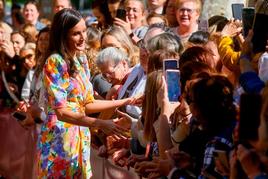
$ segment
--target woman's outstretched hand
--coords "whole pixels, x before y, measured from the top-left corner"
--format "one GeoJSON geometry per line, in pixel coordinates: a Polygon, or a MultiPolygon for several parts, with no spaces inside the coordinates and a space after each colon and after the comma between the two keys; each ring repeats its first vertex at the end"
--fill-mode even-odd
{"type": "Polygon", "coordinates": [[[125,135],[123,134],[129,130],[127,129],[122,127],[115,123],[119,122],[120,119],[116,118],[117,119],[105,120],[100,120],[100,127],[99,127],[104,133],[108,135],[111,134],[115,134],[120,136],[121,135],[125,135]]]}

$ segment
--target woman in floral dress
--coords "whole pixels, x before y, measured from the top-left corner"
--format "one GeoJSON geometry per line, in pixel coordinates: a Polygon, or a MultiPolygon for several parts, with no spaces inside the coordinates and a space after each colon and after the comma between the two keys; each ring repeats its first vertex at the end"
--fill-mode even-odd
{"type": "Polygon", "coordinates": [[[87,113],[96,112],[131,103],[133,99],[128,99],[118,100],[113,102],[109,101],[102,101],[94,100],[93,95],[92,86],[89,80],[90,74],[86,57],[80,53],[85,50],[86,30],[85,22],[79,12],[71,9],[63,9],[56,14],[53,20],[51,28],[47,61],[44,67],[44,84],[46,97],[48,101],[47,108],[47,117],[41,128],[41,134],[38,143],[38,163],[37,172],[38,178],[90,178],[92,174],[90,164],[90,132],[89,127],[93,127],[101,129],[109,133],[120,133],[123,129],[114,123],[116,120],[102,120],[86,116],[87,113]]]}

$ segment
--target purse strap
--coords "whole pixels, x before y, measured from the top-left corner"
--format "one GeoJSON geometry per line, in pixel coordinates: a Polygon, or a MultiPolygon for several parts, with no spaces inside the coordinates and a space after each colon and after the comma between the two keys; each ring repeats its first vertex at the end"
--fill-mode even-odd
{"type": "Polygon", "coordinates": [[[5,73],[2,69],[1,74],[2,78],[5,88],[7,91],[10,97],[17,103],[19,103],[19,100],[16,96],[10,89],[8,83],[6,79],[5,73]]]}

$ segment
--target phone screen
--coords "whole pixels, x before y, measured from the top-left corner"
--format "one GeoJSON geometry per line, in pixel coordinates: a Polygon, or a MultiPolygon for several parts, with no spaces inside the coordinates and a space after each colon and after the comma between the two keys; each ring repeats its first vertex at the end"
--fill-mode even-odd
{"type": "Polygon", "coordinates": [[[253,25],[254,18],[255,14],[255,8],[251,7],[247,7],[249,8],[243,8],[242,11],[242,15],[243,31],[243,36],[245,37],[247,36],[250,29],[252,29],[253,25]]]}
{"type": "Polygon", "coordinates": [[[116,15],[116,17],[121,19],[125,21],[126,21],[126,10],[122,9],[118,9],[116,15]]]}
{"type": "Polygon", "coordinates": [[[200,19],[199,22],[198,26],[198,30],[205,32],[208,32],[209,27],[208,20],[206,19],[200,19]]]}
{"type": "Polygon", "coordinates": [[[19,121],[22,121],[26,119],[26,115],[20,112],[14,112],[12,115],[13,117],[19,121]]]}
{"type": "Polygon", "coordinates": [[[167,70],[166,73],[166,79],[168,90],[168,95],[169,101],[174,102],[178,101],[181,94],[180,83],[180,74],[179,70],[167,70]]]}
{"type": "Polygon", "coordinates": [[[242,10],[244,6],[244,4],[242,3],[234,3],[236,4],[232,4],[232,12],[234,19],[242,20],[242,10]]]}
{"type": "Polygon", "coordinates": [[[163,70],[165,71],[169,69],[178,69],[178,60],[176,59],[165,59],[163,62],[163,70]]]}

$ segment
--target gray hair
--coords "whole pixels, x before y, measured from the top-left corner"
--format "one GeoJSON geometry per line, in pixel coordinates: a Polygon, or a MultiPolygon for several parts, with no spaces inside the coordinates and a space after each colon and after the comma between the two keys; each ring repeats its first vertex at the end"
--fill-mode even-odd
{"type": "Polygon", "coordinates": [[[24,50],[31,50],[35,51],[36,47],[36,44],[31,42],[27,42],[21,49],[21,51],[24,50]]]}
{"type": "Polygon", "coordinates": [[[117,64],[122,61],[126,60],[129,66],[130,62],[130,61],[126,53],[125,53],[121,50],[115,47],[108,47],[100,51],[97,57],[96,62],[97,66],[100,66],[109,62],[114,62],[112,63],[117,64]]]}
{"type": "Polygon", "coordinates": [[[150,53],[152,53],[157,50],[163,49],[164,50],[174,51],[178,53],[179,54],[181,54],[183,50],[183,46],[179,37],[174,34],[167,32],[163,33],[162,33],[148,40],[147,44],[146,49],[148,49],[150,53]]]}

